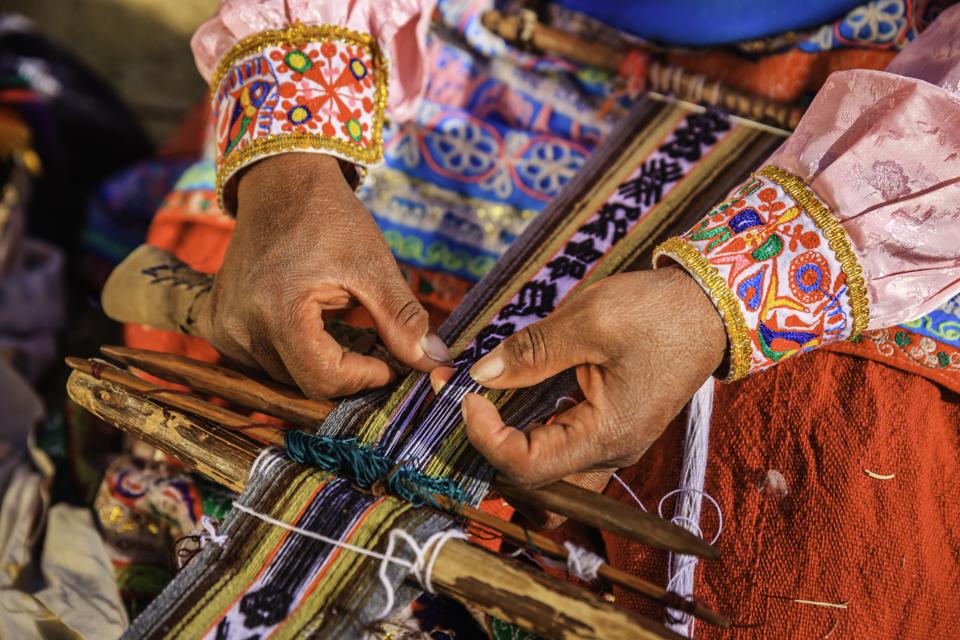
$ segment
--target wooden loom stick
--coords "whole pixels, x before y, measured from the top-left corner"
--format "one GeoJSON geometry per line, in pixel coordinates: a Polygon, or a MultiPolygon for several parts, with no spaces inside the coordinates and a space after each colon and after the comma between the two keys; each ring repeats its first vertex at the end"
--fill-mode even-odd
{"type": "MultiPolygon", "coordinates": [[[[562,481],[535,489],[522,487],[498,475],[493,483],[495,489],[514,500],[560,514],[582,523],[601,528],[659,549],[712,559],[719,558],[719,551],[701,538],[674,524],[611,498],[562,481]]],[[[190,386],[200,391],[216,395],[270,415],[274,415],[304,426],[315,427],[318,421],[313,417],[323,411],[320,406],[311,409],[313,402],[292,389],[286,391],[280,408],[272,401],[266,401],[260,390],[260,382],[217,366],[176,355],[114,346],[102,346],[101,350],[105,355],[164,379],[190,386]],[[286,397],[298,395],[298,402],[287,404],[286,397]],[[229,379],[223,376],[223,371],[229,371],[229,379]]]]}
{"type": "Polygon", "coordinates": [[[540,488],[528,488],[517,485],[508,478],[500,476],[494,486],[503,496],[538,506],[548,511],[562,514],[576,521],[626,537],[636,539],[636,531],[641,528],[645,534],[645,543],[656,548],[712,559],[719,559],[719,551],[698,537],[689,534],[701,544],[691,545],[686,537],[679,541],[674,530],[658,525],[668,521],[619,501],[566,482],[557,482],[540,488]]]}
{"type": "Polygon", "coordinates": [[[316,427],[323,422],[335,406],[334,402],[310,400],[293,387],[256,378],[241,372],[211,363],[206,363],[177,355],[105,345],[101,347],[101,352],[112,358],[168,381],[188,386],[200,392],[207,393],[298,425],[316,427]]]}
{"type": "MultiPolygon", "coordinates": [[[[589,592],[530,569],[520,563],[497,555],[464,541],[448,540],[438,554],[431,577],[433,585],[441,592],[456,599],[479,607],[490,614],[547,637],[564,638],[682,639],[679,635],[644,617],[606,602],[589,592]]],[[[172,455],[211,479],[238,492],[242,491],[253,464],[262,449],[260,445],[239,433],[196,420],[176,410],[162,406],[152,400],[128,392],[118,385],[75,369],[67,382],[68,393],[72,400],[98,417],[172,455]]]]}
{"type": "Polygon", "coordinates": [[[213,421],[232,430],[238,430],[255,439],[267,444],[283,445],[282,431],[269,425],[257,423],[252,419],[229,410],[204,401],[196,396],[163,388],[118,368],[111,364],[75,357],[68,357],[64,360],[70,368],[108,381],[132,392],[144,394],[159,402],[213,421]]]}
{"type": "MultiPolygon", "coordinates": [[[[73,369],[106,381],[134,393],[149,394],[150,399],[190,413],[231,429],[241,429],[247,434],[263,442],[283,448],[285,443],[282,430],[266,425],[255,425],[249,418],[187,394],[167,391],[112,365],[82,358],[68,357],[65,362],[73,369]]],[[[449,512],[456,513],[496,531],[521,544],[530,542],[539,549],[551,555],[566,559],[569,554],[567,549],[550,538],[499,518],[469,505],[453,505],[444,495],[431,495],[433,499],[449,512]]],[[[712,624],[726,628],[730,624],[724,617],[699,604],[679,601],[663,588],[604,563],[598,573],[617,585],[633,590],[666,606],[684,610],[712,624]]]]}
{"type": "MultiPolygon", "coordinates": [[[[679,99],[695,103],[705,102],[742,117],[774,124],[791,130],[795,128],[803,114],[803,107],[783,103],[733,89],[677,66],[667,65],[652,61],[646,72],[646,80],[650,89],[657,92],[674,94],[679,99]]],[[[534,12],[523,12],[518,15],[506,15],[494,9],[484,12],[480,20],[486,28],[508,41],[521,46],[532,46],[540,51],[593,67],[619,73],[630,50],[620,47],[614,47],[602,42],[586,40],[578,36],[538,22],[534,12]]]]}
{"type": "MultiPolygon", "coordinates": [[[[492,529],[521,544],[531,544],[547,554],[565,559],[570,555],[568,549],[554,540],[538,532],[529,530],[515,523],[503,521],[491,514],[478,509],[468,515],[469,519],[492,529]]],[[[617,585],[634,591],[663,604],[669,603],[673,599],[667,590],[620,569],[605,563],[598,569],[598,575],[617,585]]],[[[677,607],[709,623],[722,628],[728,628],[730,623],[727,618],[696,602],[690,603],[686,601],[677,607]]],[[[445,496],[433,496],[447,511],[456,508],[445,496]]]]}

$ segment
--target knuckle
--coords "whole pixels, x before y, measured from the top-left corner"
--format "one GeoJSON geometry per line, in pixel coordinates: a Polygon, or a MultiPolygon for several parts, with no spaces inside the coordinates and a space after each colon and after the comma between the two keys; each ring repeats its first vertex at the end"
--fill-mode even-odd
{"type": "Polygon", "coordinates": [[[535,324],[525,328],[505,343],[505,349],[510,360],[519,365],[531,368],[536,368],[546,366],[548,359],[548,347],[545,333],[539,325],[535,324]]]}
{"type": "Polygon", "coordinates": [[[416,299],[411,298],[401,305],[395,314],[395,320],[401,326],[415,329],[426,328],[429,322],[428,313],[419,303],[416,299]]]}

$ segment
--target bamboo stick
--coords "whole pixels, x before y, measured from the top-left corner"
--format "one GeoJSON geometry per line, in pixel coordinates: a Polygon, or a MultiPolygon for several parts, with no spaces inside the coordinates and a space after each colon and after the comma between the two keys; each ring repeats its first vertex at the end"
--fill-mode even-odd
{"type": "MultiPolygon", "coordinates": [[[[73,369],[114,384],[129,392],[148,394],[151,400],[191,413],[201,418],[231,429],[239,429],[265,443],[284,447],[283,431],[266,425],[256,425],[247,417],[206,402],[199,398],[177,392],[169,392],[110,364],[81,358],[67,357],[66,364],[73,369]]],[[[469,505],[453,505],[445,496],[433,494],[432,498],[448,512],[458,514],[493,530],[520,544],[531,542],[539,549],[550,555],[566,559],[570,553],[567,549],[550,538],[499,518],[469,505]]],[[[685,611],[708,622],[725,628],[729,623],[725,618],[701,605],[687,602],[674,596],[661,587],[604,563],[599,571],[599,575],[622,587],[633,590],[666,606],[685,611]]]]}
{"type": "MultiPolygon", "coordinates": [[[[681,636],[646,618],[608,603],[591,593],[534,571],[518,562],[507,559],[460,540],[449,540],[440,550],[431,578],[437,590],[540,635],[559,638],[664,638],[679,640],[681,636]]],[[[238,492],[242,491],[261,446],[239,433],[204,423],[135,394],[108,380],[75,369],[68,380],[67,389],[72,400],[104,420],[173,455],[198,472],[238,492]]]]}
{"type": "MultiPolygon", "coordinates": [[[[564,482],[558,482],[535,489],[522,487],[498,475],[493,484],[494,488],[514,500],[560,514],[591,526],[595,526],[660,549],[712,559],[719,557],[718,551],[701,538],[679,526],[608,497],[564,482]]],[[[307,399],[291,388],[286,388],[282,398],[265,395],[260,382],[224,368],[175,355],[116,346],[104,346],[100,349],[105,355],[164,379],[190,386],[202,392],[214,394],[264,413],[284,418],[296,424],[313,427],[317,424],[316,416],[324,410],[320,403],[307,399]],[[230,376],[224,380],[224,372],[230,376]]]]}
{"type": "MultiPolygon", "coordinates": [[[[604,563],[598,571],[598,575],[619,586],[632,590],[669,607],[687,612],[702,620],[722,628],[729,628],[730,622],[726,617],[698,603],[685,600],[656,585],[608,564],[604,563]]],[[[481,510],[476,510],[467,517],[473,521],[492,529],[523,545],[530,544],[549,555],[565,559],[570,555],[568,549],[554,540],[538,532],[529,530],[515,523],[503,521],[495,516],[481,510]]],[[[455,508],[445,496],[433,496],[447,511],[455,508]]]]}

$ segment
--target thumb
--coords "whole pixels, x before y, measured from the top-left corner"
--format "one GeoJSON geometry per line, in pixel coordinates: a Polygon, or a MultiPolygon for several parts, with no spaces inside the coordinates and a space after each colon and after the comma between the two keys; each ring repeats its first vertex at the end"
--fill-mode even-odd
{"type": "Polygon", "coordinates": [[[392,355],[405,364],[422,371],[428,371],[451,359],[445,344],[437,335],[429,331],[429,314],[418,301],[395,266],[391,274],[381,277],[373,292],[365,296],[359,292],[354,295],[371,315],[379,335],[392,355]]]}
{"type": "Polygon", "coordinates": [[[561,307],[547,318],[527,326],[508,338],[477,362],[470,370],[470,375],[477,383],[489,388],[499,389],[525,387],[539,383],[569,368],[591,361],[591,353],[576,314],[568,307],[561,307]]]}

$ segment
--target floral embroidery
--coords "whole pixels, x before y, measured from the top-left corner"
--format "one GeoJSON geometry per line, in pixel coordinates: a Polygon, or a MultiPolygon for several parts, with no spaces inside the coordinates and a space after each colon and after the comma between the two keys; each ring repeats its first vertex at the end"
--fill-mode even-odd
{"type": "Polygon", "coordinates": [[[374,39],[367,35],[332,26],[310,27],[296,25],[286,30],[265,32],[239,42],[221,62],[211,85],[217,147],[217,191],[222,200],[223,185],[238,169],[263,157],[293,150],[322,152],[362,165],[378,162],[382,159],[382,131],[387,91],[387,67],[374,39]]]}
{"type": "Polygon", "coordinates": [[[898,326],[886,329],[869,331],[850,343],[833,347],[835,350],[882,362],[888,365],[916,373],[960,392],[960,353],[955,346],[898,326]]]}
{"type": "Polygon", "coordinates": [[[860,273],[845,233],[808,189],[791,176],[772,166],[755,174],[683,236],[669,240],[657,250],[656,256],[670,256],[685,266],[713,298],[725,321],[731,344],[729,380],[734,380],[772,365],[792,355],[853,336],[866,321],[866,300],[860,273]]]}
{"type": "Polygon", "coordinates": [[[831,24],[825,25],[813,32],[807,40],[800,43],[799,48],[804,51],[812,52],[852,46],[886,49],[899,49],[916,37],[917,31],[912,15],[914,0],[872,0],[850,10],[845,16],[831,24]]]}

